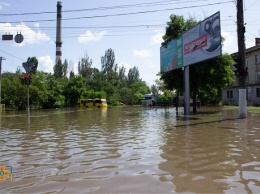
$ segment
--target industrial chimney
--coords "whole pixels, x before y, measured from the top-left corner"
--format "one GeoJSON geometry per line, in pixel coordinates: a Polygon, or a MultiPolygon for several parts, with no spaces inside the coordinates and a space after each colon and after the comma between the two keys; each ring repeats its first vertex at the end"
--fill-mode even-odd
{"type": "Polygon", "coordinates": [[[57,3],[57,18],[56,35],[56,65],[60,60],[62,63],[62,40],[61,27],[62,9],[62,3],[63,2],[59,1],[57,3]]]}

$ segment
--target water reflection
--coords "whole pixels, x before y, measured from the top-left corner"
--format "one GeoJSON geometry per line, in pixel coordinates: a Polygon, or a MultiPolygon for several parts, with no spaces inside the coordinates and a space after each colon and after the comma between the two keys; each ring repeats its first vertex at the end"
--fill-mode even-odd
{"type": "Polygon", "coordinates": [[[260,189],[259,177],[260,173],[259,150],[260,140],[258,115],[249,115],[248,119],[241,120],[236,118],[238,114],[236,111],[206,110],[200,114],[184,117],[181,109],[177,116],[174,108],[165,108],[122,107],[118,108],[98,109],[60,109],[48,111],[31,111],[30,122],[27,122],[26,112],[6,112],[1,115],[0,133],[1,147],[0,165],[13,166],[13,182],[7,181],[0,183],[0,192],[35,193],[66,192],[73,193],[85,192],[112,193],[123,193],[127,192],[140,193],[155,193],[186,192],[197,193],[206,192],[210,193],[223,192],[233,193],[256,192],[260,189]]]}

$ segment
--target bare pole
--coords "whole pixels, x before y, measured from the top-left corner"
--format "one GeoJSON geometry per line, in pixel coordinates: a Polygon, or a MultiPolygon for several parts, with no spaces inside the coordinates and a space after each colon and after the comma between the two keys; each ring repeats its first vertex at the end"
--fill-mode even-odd
{"type": "MultiPolygon", "coordinates": [[[[238,51],[238,56],[239,62],[238,64],[240,71],[244,69],[245,67],[245,34],[244,18],[243,11],[243,0],[237,0],[237,31],[238,51]]],[[[246,118],[247,116],[247,110],[246,91],[246,76],[244,75],[240,76],[239,76],[238,80],[239,88],[239,117],[242,118],[246,118]]]]}
{"type": "MultiPolygon", "coordinates": [[[[244,22],[243,7],[243,0],[237,0],[237,32],[238,50],[238,57],[240,58],[239,63],[240,68],[243,69],[245,66],[245,34],[244,36],[245,30],[244,22]]],[[[246,76],[239,76],[239,87],[242,88],[246,88],[246,76]]]]}

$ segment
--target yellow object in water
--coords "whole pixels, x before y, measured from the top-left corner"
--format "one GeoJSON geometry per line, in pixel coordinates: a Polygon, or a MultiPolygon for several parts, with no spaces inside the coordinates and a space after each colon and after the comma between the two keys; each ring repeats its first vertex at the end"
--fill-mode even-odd
{"type": "Polygon", "coordinates": [[[95,107],[100,108],[106,108],[108,106],[106,100],[107,99],[102,99],[97,98],[93,99],[81,99],[80,102],[80,108],[91,108],[95,107]]]}

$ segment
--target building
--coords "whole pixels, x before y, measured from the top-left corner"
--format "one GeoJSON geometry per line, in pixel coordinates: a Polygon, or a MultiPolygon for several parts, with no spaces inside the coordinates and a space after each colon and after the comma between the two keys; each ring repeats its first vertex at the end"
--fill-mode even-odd
{"type": "MultiPolygon", "coordinates": [[[[255,41],[255,46],[254,46],[250,48],[246,49],[246,60],[245,65],[248,69],[248,75],[246,79],[247,99],[247,105],[260,105],[260,38],[256,38],[255,41]]],[[[234,74],[234,80],[235,82],[230,86],[225,89],[222,93],[222,104],[225,105],[238,105],[239,94],[238,89],[239,89],[238,84],[238,79],[234,74]]],[[[236,59],[238,57],[238,53],[234,53],[230,55],[233,57],[231,58],[236,59]]],[[[233,64],[231,68],[235,70],[233,64]]]]}

